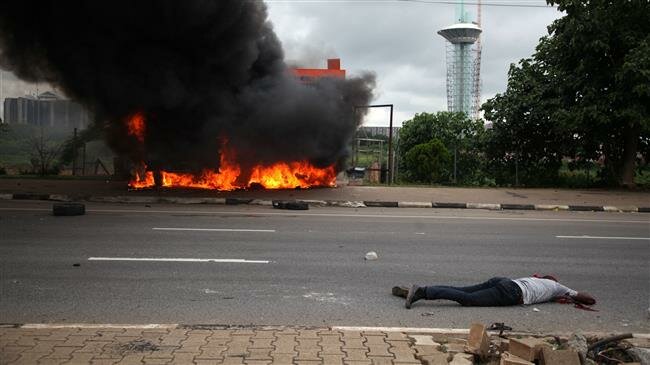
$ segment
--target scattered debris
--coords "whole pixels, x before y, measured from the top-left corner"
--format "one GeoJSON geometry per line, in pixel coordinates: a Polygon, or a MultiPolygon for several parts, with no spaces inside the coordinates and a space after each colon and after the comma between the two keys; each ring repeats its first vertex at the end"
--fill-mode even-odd
{"type": "Polygon", "coordinates": [[[421,316],[426,317],[430,316],[434,316],[436,314],[433,312],[425,312],[421,313],[421,316]]]}
{"type": "Polygon", "coordinates": [[[548,347],[544,347],[541,351],[540,365],[581,365],[581,361],[577,352],[571,349],[561,350],[554,350],[548,347]]]}
{"type": "Polygon", "coordinates": [[[650,365],[650,349],[648,348],[635,347],[628,349],[627,348],[626,353],[631,357],[633,361],[639,362],[642,365],[650,365]]]}
{"type": "Polygon", "coordinates": [[[128,343],[122,346],[122,350],[125,352],[142,352],[157,351],[159,347],[146,340],[136,340],[128,343]]]}
{"type": "Polygon", "coordinates": [[[511,338],[509,342],[509,352],[513,355],[530,362],[533,362],[540,359],[541,352],[542,348],[550,348],[549,344],[541,339],[532,337],[528,338],[524,338],[520,339],[511,338]]]}
{"type": "Polygon", "coordinates": [[[479,323],[475,323],[471,325],[469,334],[468,343],[468,352],[472,353],[482,359],[487,359],[490,347],[490,341],[488,336],[484,325],[479,323]]]}
{"type": "Polygon", "coordinates": [[[533,307],[533,311],[536,312],[540,312],[540,309],[539,309],[535,307],[534,309],[533,307]]]}
{"type": "Polygon", "coordinates": [[[631,334],[624,334],[606,338],[588,337],[579,332],[574,333],[569,336],[551,336],[541,337],[516,335],[512,336],[503,335],[503,331],[512,329],[502,323],[494,323],[488,329],[482,323],[476,323],[471,326],[467,340],[460,338],[443,338],[427,335],[408,335],[413,340],[417,353],[417,357],[424,365],[468,365],[472,364],[507,365],[595,365],[599,364],[610,365],[619,364],[650,365],[650,348],[646,348],[650,344],[650,340],[633,338],[631,334]],[[487,331],[501,331],[500,336],[490,336],[487,331]]]}
{"type": "Polygon", "coordinates": [[[273,208],[277,209],[298,210],[307,210],[310,208],[309,207],[308,203],[300,201],[294,200],[273,200],[272,203],[273,208]]]}
{"type": "Polygon", "coordinates": [[[451,365],[472,365],[474,362],[474,356],[471,354],[462,353],[458,353],[454,355],[452,361],[448,363],[451,365]]]}
{"type": "Polygon", "coordinates": [[[567,346],[577,352],[579,356],[582,364],[587,360],[588,345],[586,337],[580,333],[575,333],[570,336],[568,341],[567,346]]]}
{"type": "Polygon", "coordinates": [[[75,267],[79,267],[82,265],[79,263],[75,263],[71,266],[75,267]]]}
{"type": "Polygon", "coordinates": [[[85,214],[85,205],[80,203],[55,203],[52,208],[52,212],[54,216],[76,216],[85,214]]]}
{"type": "Polygon", "coordinates": [[[365,260],[371,261],[378,260],[378,254],[376,252],[372,251],[369,252],[365,254],[365,260]]]}
{"type": "Polygon", "coordinates": [[[494,331],[499,331],[498,337],[503,337],[504,333],[504,331],[511,331],[514,329],[511,327],[507,326],[502,322],[496,322],[492,324],[491,324],[489,328],[487,328],[487,330],[494,331]]]}
{"type": "Polygon", "coordinates": [[[533,365],[535,364],[531,362],[518,357],[508,352],[504,352],[501,356],[500,361],[500,365],[533,365]]]}

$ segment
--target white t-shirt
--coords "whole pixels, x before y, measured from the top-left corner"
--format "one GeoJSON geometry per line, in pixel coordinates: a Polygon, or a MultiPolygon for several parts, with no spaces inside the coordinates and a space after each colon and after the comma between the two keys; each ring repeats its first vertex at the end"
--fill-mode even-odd
{"type": "Polygon", "coordinates": [[[532,304],[545,302],[567,295],[573,296],[577,295],[577,292],[552,280],[548,279],[529,277],[525,278],[521,278],[513,280],[521,289],[523,298],[523,304],[532,304]]]}

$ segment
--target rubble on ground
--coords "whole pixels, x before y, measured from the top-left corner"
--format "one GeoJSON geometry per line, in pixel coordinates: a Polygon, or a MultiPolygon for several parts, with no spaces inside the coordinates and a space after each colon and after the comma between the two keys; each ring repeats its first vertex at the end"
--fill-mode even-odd
{"type": "MultiPolygon", "coordinates": [[[[425,365],[543,365],[576,365],[613,364],[650,365],[650,338],[635,338],[630,334],[621,334],[609,336],[586,335],[580,332],[573,333],[567,336],[539,336],[515,334],[502,331],[493,331],[494,325],[488,330],[484,324],[476,323],[471,326],[467,338],[451,337],[444,335],[409,334],[419,360],[425,365]]],[[[504,328],[503,324],[498,324],[497,328],[504,328]]]]}

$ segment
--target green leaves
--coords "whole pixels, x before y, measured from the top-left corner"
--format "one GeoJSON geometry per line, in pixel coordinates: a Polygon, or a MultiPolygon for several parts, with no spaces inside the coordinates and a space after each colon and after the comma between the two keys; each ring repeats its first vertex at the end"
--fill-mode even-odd
{"type": "MultiPolygon", "coordinates": [[[[481,172],[481,163],[479,155],[483,136],[485,132],[482,120],[471,120],[462,113],[439,112],[435,114],[425,112],[416,114],[413,119],[404,122],[400,135],[398,149],[404,158],[400,159],[400,170],[408,181],[425,181],[420,171],[415,168],[414,160],[410,159],[410,164],[406,162],[406,156],[414,148],[419,145],[427,144],[434,140],[438,141],[447,151],[457,150],[458,181],[463,184],[474,184],[481,172]]],[[[446,162],[446,166],[435,174],[426,176],[435,176],[435,180],[426,180],[441,183],[451,182],[453,174],[453,160],[443,160],[439,163],[446,162]]],[[[418,153],[421,156],[425,156],[421,148],[418,153]]]]}
{"type": "Polygon", "coordinates": [[[437,182],[447,177],[449,173],[448,167],[452,157],[440,140],[434,138],[430,141],[426,143],[416,145],[407,151],[404,157],[404,166],[409,172],[412,180],[419,182],[430,183],[437,182]]]}
{"type": "Polygon", "coordinates": [[[567,15],[549,25],[549,35],[541,39],[532,57],[521,61],[510,69],[507,91],[487,101],[483,107],[486,118],[495,124],[489,139],[488,158],[494,168],[500,168],[506,180],[513,169],[509,160],[515,155],[520,156],[518,162],[523,168],[524,182],[538,184],[556,175],[562,158],[585,160],[603,159],[606,166],[604,179],[632,186],[637,150],[647,155],[645,146],[650,138],[650,39],[650,3],[646,0],[611,1],[607,0],[547,0],[567,15]],[[531,172],[541,169],[542,174],[531,172]]]}

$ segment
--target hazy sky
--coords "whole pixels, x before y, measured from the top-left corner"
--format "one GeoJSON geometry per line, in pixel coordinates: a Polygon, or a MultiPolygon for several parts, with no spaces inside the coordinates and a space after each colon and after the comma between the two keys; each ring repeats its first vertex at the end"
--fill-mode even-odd
{"type": "MultiPolygon", "coordinates": [[[[446,93],[445,40],[435,32],[454,23],[456,6],[447,4],[369,0],[320,1],[298,0],[268,0],[268,6],[271,20],[284,47],[287,59],[296,61],[310,67],[324,67],[327,57],[341,57],[343,67],[353,74],[367,70],[374,71],[378,77],[377,104],[395,103],[395,122],[397,126],[418,112],[434,112],[447,109],[446,93]]],[[[482,59],[483,101],[506,89],[508,65],[533,53],[540,37],[547,34],[546,27],[561,14],[553,7],[486,6],[482,6],[483,47],[482,59]]],[[[545,6],[545,0],[483,0],[484,4],[532,5],[545,6]]],[[[377,112],[367,118],[367,125],[388,125],[387,112],[377,112]]],[[[466,9],[475,18],[477,5],[466,5],[466,9]]],[[[467,4],[476,2],[471,0],[467,4]]]]}
{"type": "MultiPolygon", "coordinates": [[[[395,126],[419,112],[434,112],[446,109],[446,97],[445,40],[435,32],[454,23],[456,5],[386,0],[268,0],[269,16],[282,43],[288,60],[306,67],[325,67],[327,58],[340,57],[344,68],[352,75],[368,70],[376,73],[378,82],[376,103],[395,103],[395,126]]],[[[482,9],[483,44],[482,69],[482,101],[505,89],[509,64],[531,55],[540,37],[546,34],[546,27],[561,14],[554,8],[540,7],[492,6],[484,5],[482,9]]],[[[35,93],[37,86],[20,82],[7,72],[3,72],[3,85],[0,96],[4,97],[35,93]]],[[[367,118],[366,125],[388,126],[388,112],[378,110],[367,118]]],[[[513,5],[545,5],[545,0],[483,0],[484,4],[495,3],[513,5]]],[[[466,10],[476,17],[476,5],[466,5],[466,10]]],[[[41,84],[38,91],[47,90],[47,85],[41,84]]]]}

